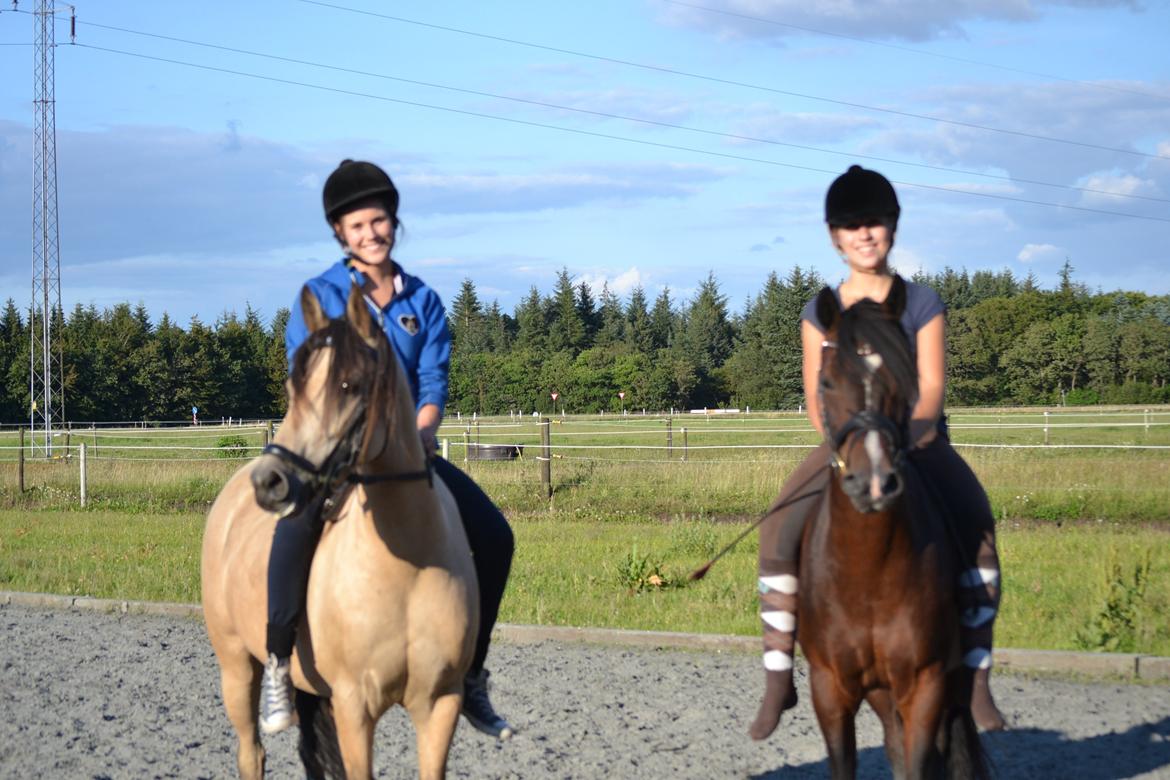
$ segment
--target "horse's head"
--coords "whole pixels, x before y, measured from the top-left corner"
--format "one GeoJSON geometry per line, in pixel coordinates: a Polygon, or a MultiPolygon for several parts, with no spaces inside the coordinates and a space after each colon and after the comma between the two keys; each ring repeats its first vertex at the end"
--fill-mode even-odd
{"type": "Polygon", "coordinates": [[[356,466],[377,456],[385,447],[390,434],[385,424],[379,424],[394,392],[395,365],[386,336],[372,318],[360,289],[351,287],[344,318],[332,320],[326,317],[315,295],[306,287],[301,290],[301,308],[310,335],[294,354],[293,367],[287,383],[289,408],[275,437],[254,467],[251,476],[258,505],[283,516],[292,514],[338,485],[356,466]]]}
{"type": "Polygon", "coordinates": [[[824,288],[817,299],[817,315],[825,329],[818,387],[819,403],[825,436],[833,450],[832,464],[841,486],[859,512],[884,511],[903,490],[901,469],[908,443],[909,415],[917,394],[917,372],[908,342],[899,320],[905,305],[905,284],[897,276],[884,304],[865,299],[843,311],[832,289],[824,288]]]}

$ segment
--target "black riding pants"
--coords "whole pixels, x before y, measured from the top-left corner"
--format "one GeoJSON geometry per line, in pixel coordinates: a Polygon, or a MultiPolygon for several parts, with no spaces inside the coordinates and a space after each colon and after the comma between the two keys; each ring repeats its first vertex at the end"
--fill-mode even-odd
{"type": "Polygon", "coordinates": [[[478,580],[480,597],[480,625],[471,671],[476,672],[482,670],[508,578],[514,550],[514,538],[512,530],[501,512],[477,484],[462,470],[437,455],[434,459],[434,467],[455,498],[469,543],[478,580]]]}
{"type": "MultiPolygon", "coordinates": [[[[434,470],[448,487],[456,501],[472,554],[480,592],[480,625],[471,670],[477,672],[482,669],[508,578],[514,550],[514,538],[511,528],[501,512],[471,478],[451,463],[436,456],[433,462],[434,470]]],[[[295,638],[295,627],[303,610],[310,564],[321,530],[319,515],[320,503],[316,502],[303,510],[276,523],[268,572],[268,615],[267,650],[281,657],[291,656],[295,638]]]]}

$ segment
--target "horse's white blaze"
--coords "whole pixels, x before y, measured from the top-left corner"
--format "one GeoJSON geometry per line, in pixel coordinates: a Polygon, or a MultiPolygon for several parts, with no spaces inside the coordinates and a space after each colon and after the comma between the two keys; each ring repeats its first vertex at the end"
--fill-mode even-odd
{"type": "Polygon", "coordinates": [[[991,621],[995,616],[997,612],[996,608],[989,606],[982,606],[980,607],[972,607],[963,611],[961,615],[961,621],[964,626],[970,628],[978,627],[991,621]]]}
{"type": "Polygon", "coordinates": [[[972,568],[964,572],[960,575],[959,582],[962,587],[968,587],[995,586],[998,584],[1000,573],[998,569],[990,568],[972,568]]]}
{"type": "Polygon", "coordinates": [[[791,655],[781,651],[773,650],[764,653],[763,660],[765,669],[772,671],[785,671],[793,668],[793,659],[791,655]]]}
{"type": "Polygon", "coordinates": [[[972,648],[964,657],[964,663],[968,668],[979,669],[989,669],[992,665],[992,656],[990,650],[983,648],[972,648]]]}
{"type": "Polygon", "coordinates": [[[878,353],[873,352],[863,355],[863,359],[871,373],[875,372],[883,365],[883,357],[878,353]]]}
{"type": "Polygon", "coordinates": [[[871,497],[875,500],[882,498],[882,481],[877,471],[876,466],[883,457],[881,434],[873,429],[866,433],[864,440],[865,449],[870,462],[871,483],[870,488],[871,497]]]}
{"type": "Polygon", "coordinates": [[[795,630],[796,624],[796,617],[794,613],[787,611],[770,611],[761,613],[761,619],[770,626],[782,632],[791,632],[795,630]]]}
{"type": "Polygon", "coordinates": [[[789,595],[797,593],[798,587],[798,580],[794,575],[778,575],[759,577],[759,583],[761,592],[767,592],[773,590],[789,595]]]}

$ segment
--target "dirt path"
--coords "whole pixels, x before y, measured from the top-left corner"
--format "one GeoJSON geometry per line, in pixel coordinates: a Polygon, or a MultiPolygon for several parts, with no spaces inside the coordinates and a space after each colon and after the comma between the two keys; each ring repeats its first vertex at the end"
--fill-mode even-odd
{"type": "MultiPolygon", "coordinates": [[[[744,735],[761,687],[758,658],[744,655],[606,648],[546,642],[535,645],[496,644],[490,658],[496,703],[521,731],[510,743],[496,743],[461,725],[451,755],[451,778],[827,778],[824,750],[806,695],[769,742],[756,745],[744,735]]],[[[0,778],[225,778],[234,776],[234,738],[219,699],[217,667],[201,623],[195,620],[0,606],[0,778]]],[[[1015,728],[984,739],[1002,778],[1170,778],[1170,687],[1077,683],[1003,675],[997,678],[996,694],[1015,728]]],[[[401,710],[384,717],[376,741],[377,777],[414,778],[414,737],[401,710]]],[[[876,720],[866,712],[860,721],[861,778],[887,777],[876,720]]],[[[270,777],[302,777],[292,732],[267,739],[270,777]]]]}

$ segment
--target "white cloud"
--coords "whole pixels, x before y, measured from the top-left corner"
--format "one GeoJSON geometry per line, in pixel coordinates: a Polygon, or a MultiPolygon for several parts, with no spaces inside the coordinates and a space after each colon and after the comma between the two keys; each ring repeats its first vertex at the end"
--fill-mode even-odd
{"type": "Polygon", "coordinates": [[[1052,255],[1063,251],[1058,247],[1051,244],[1039,244],[1027,243],[1020,251],[1017,256],[1017,260],[1024,263],[1030,263],[1040,259],[1044,259],[1052,255]]]}
{"type": "Polygon", "coordinates": [[[596,271],[583,273],[574,277],[576,283],[585,282],[595,295],[599,294],[603,286],[608,285],[609,290],[621,297],[627,296],[637,286],[647,287],[650,276],[639,270],[635,265],[615,275],[602,271],[596,271]]]}
{"type": "Polygon", "coordinates": [[[965,37],[967,24],[987,20],[1021,22],[1035,20],[1046,6],[1124,7],[1139,11],[1140,7],[1135,0],[964,0],[960,2],[939,2],[935,0],[839,0],[811,3],[806,0],[705,0],[700,8],[677,4],[663,4],[662,20],[668,25],[694,28],[724,39],[781,39],[818,32],[875,39],[894,39],[914,41],[965,37]]]}
{"type": "Polygon", "coordinates": [[[1131,174],[1100,174],[1088,177],[1078,184],[1086,189],[1099,191],[1082,193],[1082,202],[1088,205],[1105,205],[1126,207],[1134,201],[1126,196],[1159,197],[1161,192],[1157,182],[1131,174]]]}

